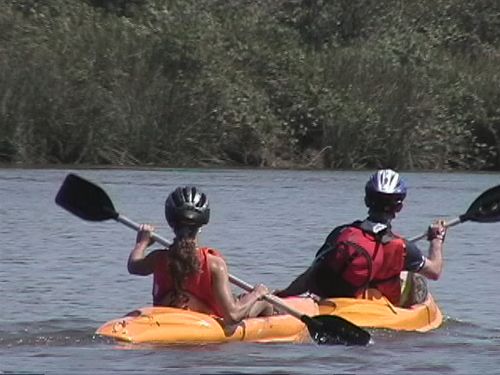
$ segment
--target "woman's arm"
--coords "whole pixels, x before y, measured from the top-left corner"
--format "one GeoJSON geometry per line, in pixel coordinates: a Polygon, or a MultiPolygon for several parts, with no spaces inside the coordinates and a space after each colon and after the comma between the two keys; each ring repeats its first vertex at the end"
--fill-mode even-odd
{"type": "Polygon", "coordinates": [[[210,269],[212,273],[212,286],[217,304],[221,307],[224,320],[229,323],[237,323],[247,317],[253,305],[263,296],[269,293],[268,289],[263,285],[257,285],[252,292],[250,292],[243,298],[239,300],[235,299],[231,291],[226,263],[222,258],[215,256],[209,256],[210,269]]]}
{"type": "Polygon", "coordinates": [[[143,276],[152,274],[154,270],[155,260],[158,252],[154,251],[145,256],[146,249],[151,243],[151,233],[154,229],[153,225],[142,224],[136,238],[136,243],[128,258],[127,268],[130,274],[139,275],[143,275],[143,276]]]}

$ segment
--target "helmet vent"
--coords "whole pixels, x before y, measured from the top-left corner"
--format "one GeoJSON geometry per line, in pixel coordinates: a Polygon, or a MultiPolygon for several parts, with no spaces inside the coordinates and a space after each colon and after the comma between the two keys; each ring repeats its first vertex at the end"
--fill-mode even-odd
{"type": "Polygon", "coordinates": [[[168,197],[165,203],[165,214],[167,221],[172,228],[177,228],[180,226],[201,226],[208,223],[210,212],[209,203],[206,195],[193,186],[187,186],[183,187],[179,187],[172,192],[168,197]]]}

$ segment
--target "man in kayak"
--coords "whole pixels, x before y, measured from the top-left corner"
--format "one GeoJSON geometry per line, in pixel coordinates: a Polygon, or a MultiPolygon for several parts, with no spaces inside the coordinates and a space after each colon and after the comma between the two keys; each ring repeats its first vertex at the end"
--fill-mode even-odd
{"type": "MultiPolygon", "coordinates": [[[[397,172],[388,169],[378,171],[370,177],[365,187],[365,203],[368,208],[368,217],[363,221],[357,221],[337,227],[328,235],[325,242],[318,252],[311,266],[285,289],[274,293],[280,298],[310,292],[322,298],[341,297],[349,297],[364,298],[368,297],[368,291],[383,295],[396,305],[407,305],[409,301],[402,301],[400,275],[402,271],[416,272],[432,280],[437,280],[441,275],[443,264],[442,252],[446,231],[443,221],[437,221],[428,228],[427,238],[430,243],[428,257],[424,256],[417,246],[392,232],[391,222],[402,208],[407,191],[406,184],[397,172]]],[[[416,278],[420,285],[425,286],[425,279],[416,278]]]]}
{"type": "Polygon", "coordinates": [[[270,291],[263,285],[257,285],[253,291],[236,298],[231,292],[226,262],[217,250],[205,247],[198,247],[197,236],[201,227],[208,223],[210,214],[209,202],[205,194],[195,187],[187,186],[175,189],[166,199],[165,208],[166,220],[175,233],[173,244],[167,249],[155,250],[146,254],[146,249],[152,243],[151,234],[154,230],[153,225],[142,224],[138,233],[135,246],[131,252],[128,261],[128,270],[131,274],[142,275],[153,275],[153,304],[157,306],[171,306],[185,308],[218,316],[228,323],[236,323],[245,318],[273,314],[273,306],[260,299],[270,291]]]}

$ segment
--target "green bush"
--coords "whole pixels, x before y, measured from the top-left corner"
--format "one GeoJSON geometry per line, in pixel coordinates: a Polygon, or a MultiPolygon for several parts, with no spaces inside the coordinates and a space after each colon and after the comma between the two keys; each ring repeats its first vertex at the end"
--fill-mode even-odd
{"type": "Polygon", "coordinates": [[[7,0],[0,3],[0,162],[28,164],[58,164],[158,165],[171,166],[222,165],[359,169],[386,166],[401,169],[500,169],[500,3],[496,1],[426,0],[415,2],[360,0],[325,1],[321,0],[234,1],[208,0],[7,0]]]}

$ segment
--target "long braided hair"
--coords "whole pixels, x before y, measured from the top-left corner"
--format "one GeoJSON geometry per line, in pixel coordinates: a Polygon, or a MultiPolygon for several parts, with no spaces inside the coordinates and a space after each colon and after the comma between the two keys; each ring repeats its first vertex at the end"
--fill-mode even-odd
{"type": "Polygon", "coordinates": [[[196,238],[199,228],[197,227],[181,227],[175,230],[176,236],[173,243],[169,249],[169,265],[175,288],[175,290],[179,292],[183,290],[185,281],[191,276],[195,275],[200,269],[200,261],[197,253],[196,238]]]}
{"type": "Polygon", "coordinates": [[[210,215],[210,209],[208,200],[205,194],[193,186],[177,187],[167,198],[165,204],[165,216],[169,225],[173,229],[176,236],[173,243],[170,248],[170,271],[174,281],[175,291],[181,292],[187,278],[199,272],[200,268],[200,263],[197,252],[196,245],[196,237],[200,227],[208,223],[210,215]]]}

